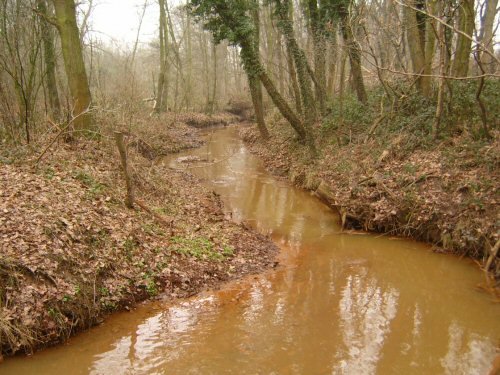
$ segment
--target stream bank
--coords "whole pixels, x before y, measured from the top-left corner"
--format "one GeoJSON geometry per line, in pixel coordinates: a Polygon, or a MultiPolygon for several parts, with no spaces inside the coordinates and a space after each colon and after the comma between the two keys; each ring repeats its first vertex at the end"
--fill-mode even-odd
{"type": "Polygon", "coordinates": [[[137,303],[146,299],[171,299],[187,297],[206,289],[217,288],[222,283],[272,266],[277,249],[269,239],[240,224],[236,224],[224,215],[222,203],[218,195],[200,185],[199,180],[190,173],[174,170],[159,162],[162,156],[204,144],[199,131],[193,128],[237,121],[230,115],[205,116],[198,114],[181,116],[167,115],[157,118],[146,118],[132,127],[100,124],[100,137],[93,139],[80,139],[75,143],[57,142],[36,167],[34,161],[40,154],[23,149],[23,157],[0,165],[0,357],[21,352],[30,353],[37,349],[64,341],[75,333],[100,323],[110,312],[133,309],[137,303]],[[128,143],[129,156],[138,205],[132,211],[124,206],[125,188],[117,151],[112,136],[114,130],[124,131],[128,143]]]}
{"type": "Polygon", "coordinates": [[[483,280],[483,274],[470,260],[433,253],[428,245],[407,239],[341,231],[337,214],[311,194],[265,172],[260,160],[249,152],[237,134],[240,127],[226,127],[212,131],[205,145],[161,160],[169,167],[191,171],[222,198],[225,214],[271,237],[280,248],[280,266],[261,273],[225,284],[223,288],[208,291],[184,300],[156,301],[141,305],[132,311],[114,314],[102,324],[69,339],[67,343],[39,352],[28,358],[20,356],[6,359],[0,367],[0,374],[32,375],[73,374],[249,374],[425,374],[487,374],[496,355],[500,334],[498,323],[500,304],[495,304],[489,295],[478,291],[475,286],[483,280]]]}
{"type": "Polygon", "coordinates": [[[500,296],[500,253],[493,257],[492,252],[499,243],[498,191],[500,184],[499,136],[496,131],[491,142],[475,141],[465,134],[445,141],[419,146],[411,133],[383,131],[379,136],[368,133],[368,129],[342,139],[323,125],[316,123],[313,132],[319,152],[319,157],[313,160],[306,146],[298,142],[290,126],[280,119],[270,117],[268,123],[271,138],[263,143],[256,127],[244,129],[240,134],[252,152],[261,158],[266,168],[276,175],[286,178],[299,187],[314,192],[330,206],[339,212],[344,228],[368,231],[412,238],[433,244],[435,251],[468,256],[489,265],[489,269],[495,280],[484,287],[500,296]]]}

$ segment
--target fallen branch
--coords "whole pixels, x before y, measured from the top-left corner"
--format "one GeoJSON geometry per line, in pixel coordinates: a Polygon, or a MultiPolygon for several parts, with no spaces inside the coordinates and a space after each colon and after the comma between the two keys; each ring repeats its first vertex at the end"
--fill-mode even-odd
{"type": "Polygon", "coordinates": [[[485,270],[488,271],[497,255],[499,251],[500,247],[500,239],[499,239],[494,246],[490,251],[490,255],[485,266],[485,270]]]}

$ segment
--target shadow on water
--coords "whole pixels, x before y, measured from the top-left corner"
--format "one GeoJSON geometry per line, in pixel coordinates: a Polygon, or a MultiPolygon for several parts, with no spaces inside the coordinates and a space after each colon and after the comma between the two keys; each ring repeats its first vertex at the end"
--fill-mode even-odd
{"type": "Polygon", "coordinates": [[[113,315],[106,323],[72,339],[65,345],[38,353],[32,357],[10,359],[0,366],[0,374],[118,374],[135,373],[202,374],[402,374],[442,373],[447,374],[486,374],[500,340],[500,306],[491,302],[487,296],[476,291],[474,286],[483,280],[481,273],[470,261],[432,253],[426,245],[407,240],[361,234],[341,234],[336,214],[306,192],[296,189],[266,173],[257,159],[247,151],[237,135],[237,127],[216,130],[206,146],[163,161],[175,168],[188,168],[221,195],[234,220],[244,220],[263,233],[269,234],[282,249],[281,268],[228,285],[220,291],[210,292],[175,304],[149,303],[131,312],[113,315]],[[178,158],[189,155],[213,161],[190,164],[178,162],[178,158]]]}

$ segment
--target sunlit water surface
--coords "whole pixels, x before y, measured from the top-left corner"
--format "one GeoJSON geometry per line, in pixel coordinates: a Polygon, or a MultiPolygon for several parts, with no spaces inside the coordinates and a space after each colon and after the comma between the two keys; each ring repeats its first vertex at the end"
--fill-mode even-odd
{"type": "Polygon", "coordinates": [[[231,284],[219,291],[211,292],[173,304],[157,302],[144,305],[131,312],[115,314],[102,325],[72,338],[67,344],[40,352],[33,356],[10,359],[0,365],[0,374],[316,374],[486,374],[500,340],[500,306],[474,287],[483,281],[481,272],[470,261],[432,253],[428,246],[412,241],[373,235],[341,233],[336,214],[308,193],[294,188],[266,173],[257,158],[251,155],[237,136],[237,127],[215,130],[207,146],[164,161],[176,168],[188,168],[222,196],[228,210],[236,221],[244,220],[262,233],[269,234],[282,249],[278,269],[231,284]],[[178,158],[190,155],[216,162],[181,163],[178,158]]]}

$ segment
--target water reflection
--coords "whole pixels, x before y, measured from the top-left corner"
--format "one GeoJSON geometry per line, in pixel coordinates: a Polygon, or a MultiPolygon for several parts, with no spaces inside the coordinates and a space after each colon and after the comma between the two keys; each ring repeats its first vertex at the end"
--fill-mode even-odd
{"type": "Polygon", "coordinates": [[[392,288],[384,291],[377,285],[377,280],[373,278],[367,278],[367,272],[362,271],[358,274],[348,276],[347,283],[342,292],[342,297],[339,302],[341,326],[345,348],[336,354],[339,363],[335,369],[344,374],[374,373],[381,355],[385,339],[390,331],[390,324],[397,312],[398,291],[392,288]]]}
{"type": "MultiPolygon", "coordinates": [[[[269,234],[283,250],[281,257],[282,268],[220,290],[174,305],[150,304],[131,312],[113,316],[102,326],[71,339],[68,345],[41,352],[29,359],[12,359],[0,366],[0,374],[51,374],[55,373],[128,374],[411,374],[433,373],[462,374],[486,373],[500,338],[500,306],[492,304],[487,297],[475,291],[472,287],[482,279],[480,273],[466,261],[430,253],[426,246],[414,242],[363,235],[341,235],[337,216],[307,193],[290,187],[265,173],[257,160],[242,147],[233,129],[224,129],[208,145],[209,158],[219,162],[192,169],[220,194],[235,220],[244,220],[262,232],[269,234]]],[[[199,149],[189,154],[206,158],[208,149],[199,149]]],[[[184,166],[171,160],[172,167],[184,166]]]]}
{"type": "Polygon", "coordinates": [[[448,328],[448,350],[446,354],[441,360],[441,364],[445,370],[445,374],[475,374],[479,375],[485,373],[484,369],[487,369],[491,362],[490,358],[494,357],[495,351],[491,341],[474,333],[467,334],[464,328],[459,325],[456,321],[453,321],[448,328]]]}

